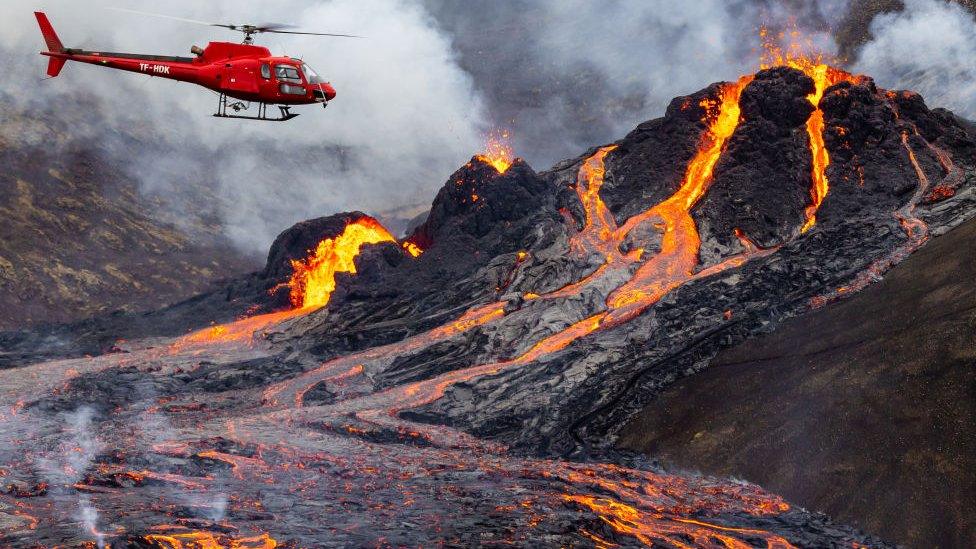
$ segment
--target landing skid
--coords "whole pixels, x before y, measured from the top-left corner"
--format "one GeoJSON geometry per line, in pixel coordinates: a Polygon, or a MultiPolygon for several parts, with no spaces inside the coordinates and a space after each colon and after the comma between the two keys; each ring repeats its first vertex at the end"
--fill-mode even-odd
{"type": "Polygon", "coordinates": [[[228,114],[228,108],[235,113],[249,110],[251,104],[239,101],[232,103],[228,103],[228,97],[222,94],[219,100],[217,112],[212,116],[222,118],[250,120],[284,122],[300,116],[290,112],[290,107],[286,106],[277,106],[281,112],[281,117],[268,117],[267,111],[269,106],[267,103],[258,103],[258,116],[252,116],[237,114],[228,114]]]}

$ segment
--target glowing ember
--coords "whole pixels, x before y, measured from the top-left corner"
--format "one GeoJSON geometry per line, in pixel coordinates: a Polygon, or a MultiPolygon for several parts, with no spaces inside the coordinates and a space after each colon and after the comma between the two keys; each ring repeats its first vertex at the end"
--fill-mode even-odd
{"type": "Polygon", "coordinates": [[[335,273],[356,273],[355,260],[364,245],[385,242],[395,242],[394,237],[378,222],[371,218],[365,217],[347,225],[343,233],[334,238],[328,238],[320,242],[316,250],[304,261],[291,261],[294,272],[289,283],[292,303],[296,308],[302,309],[319,308],[327,305],[336,286],[335,273]]]}
{"type": "Polygon", "coordinates": [[[514,151],[508,143],[510,136],[509,132],[504,131],[499,133],[494,133],[489,136],[484,154],[478,155],[477,159],[493,166],[499,174],[503,174],[510,168],[514,161],[514,151]]]}
{"type": "Polygon", "coordinates": [[[423,253],[423,249],[413,242],[409,241],[402,242],[402,247],[413,257],[419,257],[423,253]]]}
{"type": "Polygon", "coordinates": [[[815,109],[808,120],[807,129],[812,157],[812,172],[811,203],[805,210],[805,221],[801,232],[806,232],[816,224],[816,214],[829,191],[829,182],[825,172],[831,161],[824,142],[824,121],[820,103],[827,88],[843,81],[856,82],[858,77],[828,65],[822,53],[808,54],[803,52],[810,49],[810,45],[803,46],[799,42],[799,31],[793,30],[790,34],[790,44],[784,53],[778,42],[786,38],[786,34],[780,34],[775,41],[766,28],[762,28],[759,33],[763,43],[762,69],[778,66],[787,66],[802,72],[815,81],[815,91],[806,97],[815,109]]]}

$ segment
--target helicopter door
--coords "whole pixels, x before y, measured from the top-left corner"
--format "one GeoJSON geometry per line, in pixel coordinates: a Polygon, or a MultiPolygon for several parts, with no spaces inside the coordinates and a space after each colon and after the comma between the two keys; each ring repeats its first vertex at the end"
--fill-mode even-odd
{"type": "Polygon", "coordinates": [[[259,87],[256,69],[249,67],[244,67],[228,63],[225,65],[221,80],[221,89],[226,92],[259,93],[259,87]]]}

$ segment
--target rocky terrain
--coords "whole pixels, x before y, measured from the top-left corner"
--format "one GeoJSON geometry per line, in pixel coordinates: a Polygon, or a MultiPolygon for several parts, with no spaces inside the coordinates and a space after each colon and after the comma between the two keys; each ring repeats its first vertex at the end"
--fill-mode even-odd
{"type": "Polygon", "coordinates": [[[627,421],[681,379],[702,371],[719,351],[772,331],[790,318],[859,292],[925,244],[976,215],[976,143],[951,112],[928,108],[916,93],[881,90],[870,80],[804,60],[786,59],[774,67],[673,100],[664,117],[643,123],[628,135],[540,173],[522,161],[476,156],[448,179],[424,220],[401,242],[358,211],[302,223],[279,236],[264,270],[165,310],[0,337],[4,445],[0,473],[9,483],[0,511],[11,546],[109,544],[113,547],[278,546],[486,545],[720,547],[886,547],[888,543],[800,508],[745,482],[664,472],[644,457],[618,453],[613,444],[627,421]],[[319,267],[328,272],[325,298],[309,304],[310,278],[319,267]],[[353,234],[371,237],[349,248],[353,234]]]}
{"type": "Polygon", "coordinates": [[[255,261],[236,251],[223,236],[216,218],[185,216],[178,221],[164,214],[168,209],[158,199],[142,194],[132,160],[141,157],[136,151],[155,150],[152,129],[133,127],[129,134],[105,136],[97,131],[99,106],[95,100],[77,96],[58,102],[57,110],[20,108],[9,98],[0,96],[6,113],[0,124],[0,238],[0,329],[18,329],[38,323],[79,320],[118,309],[131,311],[150,310],[182,300],[215,286],[215,282],[253,270],[255,261]]]}

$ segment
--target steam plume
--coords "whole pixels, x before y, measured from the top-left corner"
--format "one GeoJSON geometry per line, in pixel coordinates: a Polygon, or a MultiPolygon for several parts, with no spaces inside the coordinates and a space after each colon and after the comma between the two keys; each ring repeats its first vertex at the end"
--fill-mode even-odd
{"type": "Polygon", "coordinates": [[[911,89],[922,94],[930,106],[943,106],[966,118],[976,118],[976,21],[971,13],[958,4],[933,0],[906,0],[904,11],[877,15],[871,26],[872,40],[862,48],[855,67],[857,71],[873,75],[881,86],[897,89],[911,89]]]}

